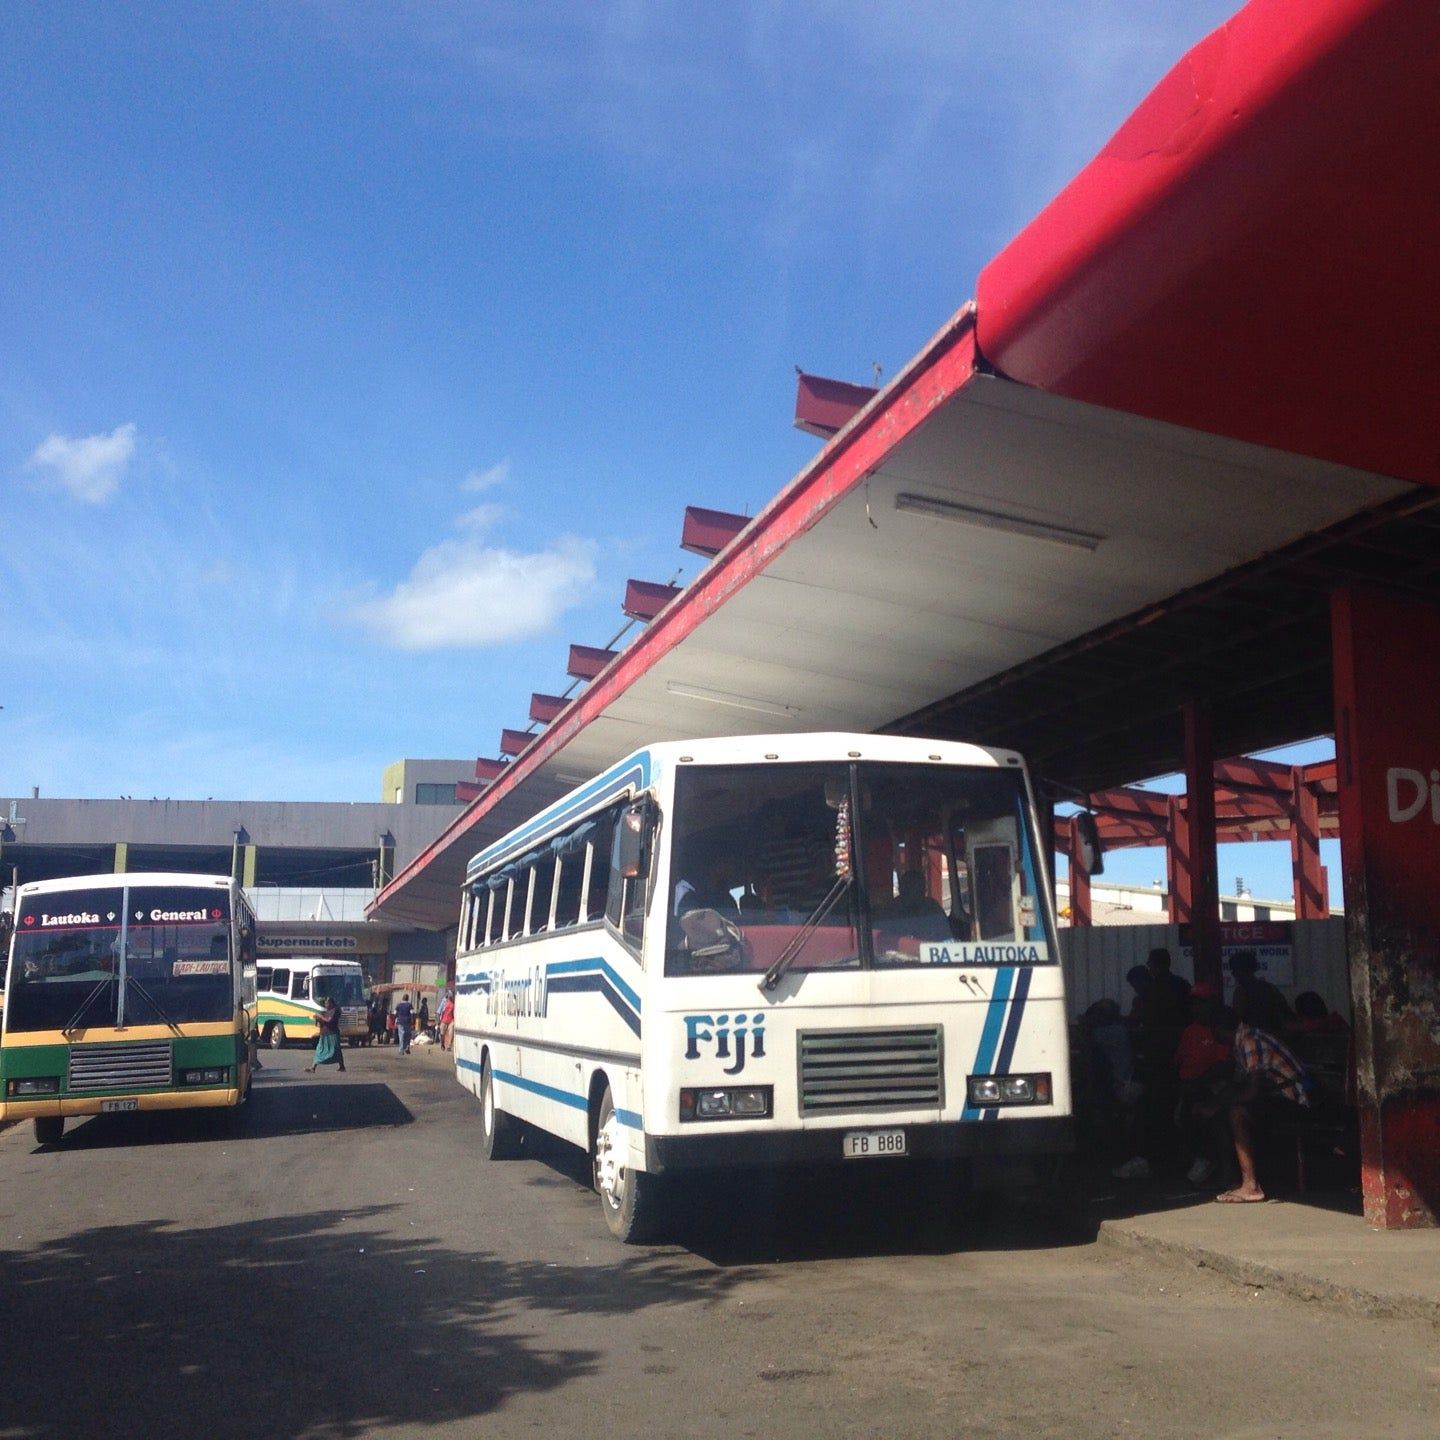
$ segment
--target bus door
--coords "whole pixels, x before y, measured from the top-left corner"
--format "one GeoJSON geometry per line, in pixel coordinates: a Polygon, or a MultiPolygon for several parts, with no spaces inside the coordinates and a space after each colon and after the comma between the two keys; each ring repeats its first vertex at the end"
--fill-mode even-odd
{"type": "Polygon", "coordinates": [[[1035,925],[1035,898],[1024,894],[1018,858],[1019,838],[1017,820],[1007,816],[968,824],[965,833],[966,857],[972,893],[972,911],[974,919],[974,939],[981,941],[1017,941],[1024,938],[1026,926],[1035,925]]]}

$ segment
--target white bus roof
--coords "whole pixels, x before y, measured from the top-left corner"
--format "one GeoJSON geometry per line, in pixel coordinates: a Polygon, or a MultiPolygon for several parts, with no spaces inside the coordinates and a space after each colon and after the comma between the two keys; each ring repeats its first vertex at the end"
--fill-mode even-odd
{"type": "Polygon", "coordinates": [[[472,857],[467,868],[467,880],[541,843],[588,813],[626,795],[648,790],[654,775],[667,766],[692,763],[700,765],[791,763],[854,759],[898,763],[933,763],[990,768],[1022,767],[1022,757],[1014,751],[957,742],[844,732],[818,732],[737,736],[658,743],[635,752],[544,809],[522,825],[472,857]]]}
{"type": "Polygon", "coordinates": [[[126,886],[159,886],[228,889],[232,883],[231,876],[174,872],[135,872],[131,873],[108,873],[23,883],[18,889],[21,896],[61,892],[82,889],[122,888],[126,886]]]}

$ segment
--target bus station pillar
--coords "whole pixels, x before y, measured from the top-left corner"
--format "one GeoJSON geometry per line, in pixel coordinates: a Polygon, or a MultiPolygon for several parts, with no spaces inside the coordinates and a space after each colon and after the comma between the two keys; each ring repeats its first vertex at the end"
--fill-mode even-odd
{"type": "Polygon", "coordinates": [[[1341,590],[1332,601],[1336,744],[1342,864],[1354,1021],[1365,1219],[1377,1227],[1410,1228],[1440,1224],[1440,708],[1436,702],[1436,660],[1440,653],[1440,610],[1362,590],[1341,590]]]}
{"type": "Polygon", "coordinates": [[[1185,824],[1190,871],[1191,928],[1195,980],[1214,984],[1219,991],[1222,985],[1219,911],[1213,725],[1209,708],[1192,700],[1183,706],[1186,789],[1185,824]]]}
{"type": "Polygon", "coordinates": [[[1076,820],[1072,816],[1069,826],[1068,844],[1070,920],[1073,926],[1090,926],[1093,922],[1093,911],[1091,877],[1083,862],[1083,850],[1076,832],[1076,820]]]}
{"type": "Polygon", "coordinates": [[[1319,804],[1317,796],[1304,782],[1302,768],[1293,766],[1291,773],[1290,833],[1294,900],[1297,918],[1302,920],[1323,919],[1329,916],[1328,886],[1325,868],[1321,862],[1319,804]]]}

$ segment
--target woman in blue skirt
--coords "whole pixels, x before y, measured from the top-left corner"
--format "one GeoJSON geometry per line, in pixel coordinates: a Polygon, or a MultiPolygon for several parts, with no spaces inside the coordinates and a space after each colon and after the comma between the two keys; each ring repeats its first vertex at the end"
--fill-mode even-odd
{"type": "Polygon", "coordinates": [[[335,1063],[342,1074],[346,1068],[340,1044],[340,1009],[334,997],[328,997],[323,1010],[317,1018],[318,1036],[313,1064],[306,1068],[306,1073],[313,1073],[319,1065],[335,1063]]]}

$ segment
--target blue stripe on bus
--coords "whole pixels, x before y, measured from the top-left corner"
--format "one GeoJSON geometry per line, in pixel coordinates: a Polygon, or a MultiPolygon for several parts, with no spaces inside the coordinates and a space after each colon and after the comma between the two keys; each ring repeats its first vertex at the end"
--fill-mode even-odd
{"type": "Polygon", "coordinates": [[[475,855],[467,865],[467,882],[478,872],[490,868],[525,850],[535,837],[545,832],[562,829],[568,823],[631,788],[639,792],[649,788],[651,780],[651,759],[648,751],[641,751],[542,812],[530,822],[475,855]]]}
{"type": "MultiPolygon", "coordinates": [[[[1018,1040],[1033,972],[1028,967],[1018,971],[1013,998],[1003,1040],[995,1064],[995,1073],[1001,1074],[1008,1073],[1018,1040]]],[[[991,1121],[998,1119],[998,1109],[991,1107],[984,1112],[983,1119],[991,1121]]]]}
{"type": "MultiPolygon", "coordinates": [[[[988,1007],[974,1064],[970,1074],[975,1075],[990,1075],[996,1048],[1000,1038],[1004,1016],[1015,974],[1013,966],[997,969],[993,991],[988,1007]]],[[[981,1119],[981,1111],[969,1103],[968,1095],[961,1117],[963,1121],[981,1119]]]]}
{"type": "Polygon", "coordinates": [[[640,996],[629,987],[602,956],[583,959],[552,963],[546,966],[547,976],[582,973],[598,968],[610,981],[618,992],[637,1013],[642,1007],[640,996]]]}
{"type": "MultiPolygon", "coordinates": [[[[556,993],[598,993],[606,1000],[637,1037],[641,1034],[640,1010],[642,1006],[641,998],[618,974],[602,956],[550,963],[546,968],[546,990],[556,993]]],[[[465,976],[457,984],[458,993],[488,993],[494,984],[494,976],[487,974],[465,976]]]]}
{"type": "Polygon", "coordinates": [[[639,1016],[629,1008],[604,975],[590,973],[563,977],[547,982],[547,989],[551,994],[570,993],[597,993],[604,998],[637,1037],[641,1036],[641,1021],[639,1016]]]}
{"type": "MultiPolygon", "coordinates": [[[[584,1110],[588,1109],[588,1100],[583,1096],[540,1083],[512,1073],[500,1070],[492,1070],[495,1079],[573,1108],[584,1110]]],[[[639,1131],[643,1130],[643,1119],[639,1113],[617,1108],[614,1112],[622,1125],[639,1131]]],[[[457,1067],[481,1073],[483,1067],[479,1063],[457,1057],[457,1067]]]]}

